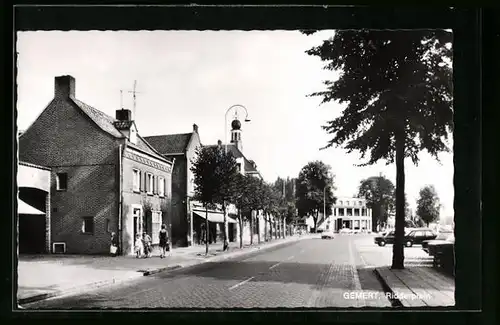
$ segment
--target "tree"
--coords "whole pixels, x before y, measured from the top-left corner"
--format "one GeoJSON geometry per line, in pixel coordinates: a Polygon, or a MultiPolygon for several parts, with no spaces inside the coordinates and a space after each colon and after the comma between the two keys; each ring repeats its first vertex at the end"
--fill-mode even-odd
{"type": "Polygon", "coordinates": [[[215,200],[217,191],[218,191],[219,182],[215,177],[217,168],[218,154],[217,149],[213,147],[198,147],[196,153],[195,159],[192,160],[191,170],[194,175],[194,182],[195,186],[194,195],[194,199],[202,203],[206,211],[205,222],[205,232],[206,254],[208,256],[209,246],[209,232],[208,209],[212,209],[216,207],[215,200]]]}
{"type": "Polygon", "coordinates": [[[253,244],[253,217],[252,212],[258,210],[261,206],[261,197],[259,190],[260,180],[252,176],[238,174],[236,178],[236,183],[237,185],[233,193],[233,200],[238,210],[238,216],[240,227],[240,248],[242,247],[243,237],[243,225],[246,220],[248,220],[250,224],[250,243],[253,244]]]}
{"type": "MultiPolygon", "coordinates": [[[[267,198],[266,197],[267,193],[265,189],[266,183],[261,179],[250,176],[248,176],[249,188],[249,197],[250,199],[249,206],[251,214],[250,217],[250,225],[251,229],[250,234],[251,236],[250,241],[253,245],[254,229],[254,218],[253,211],[258,216],[259,211],[263,211],[266,203],[267,198]]],[[[258,241],[260,244],[260,223],[257,223],[257,233],[258,241]]]]}
{"type": "Polygon", "coordinates": [[[330,166],[325,164],[321,161],[313,161],[304,166],[301,170],[298,177],[296,192],[297,208],[300,216],[312,216],[314,224],[314,231],[316,231],[318,219],[320,211],[323,212],[323,208],[326,207],[326,216],[331,215],[332,211],[332,204],[334,204],[336,200],[333,194],[335,188],[330,166]],[[326,206],[324,204],[326,200],[326,206]]]}
{"type": "Polygon", "coordinates": [[[295,179],[288,178],[286,179],[278,177],[274,184],[274,189],[280,197],[278,201],[278,209],[281,227],[280,236],[286,237],[285,223],[288,224],[296,220],[297,215],[295,207],[295,179]]]}
{"type": "Polygon", "coordinates": [[[419,193],[419,197],[417,201],[417,215],[428,227],[430,223],[435,221],[439,219],[440,211],[440,205],[438,196],[434,187],[435,186],[426,186],[421,189],[419,193]]]}
{"type": "MultiPolygon", "coordinates": [[[[208,208],[214,208],[218,203],[221,207],[224,215],[223,244],[223,250],[227,250],[228,246],[227,235],[227,206],[233,197],[233,193],[236,186],[236,179],[238,172],[236,161],[231,153],[226,153],[220,145],[216,147],[200,147],[197,151],[196,158],[192,161],[193,165],[191,169],[194,175],[195,191],[195,199],[201,202],[206,210],[206,232],[208,237],[208,208]]],[[[206,251],[208,255],[208,238],[206,239],[207,245],[206,251]]]]}
{"type": "Polygon", "coordinates": [[[381,226],[387,222],[388,215],[393,209],[395,204],[394,195],[394,184],[388,179],[383,176],[373,176],[361,181],[359,186],[358,195],[366,199],[367,205],[368,208],[372,209],[372,231],[376,231],[379,224],[381,226]]]}
{"type": "Polygon", "coordinates": [[[453,33],[443,30],[393,31],[369,30],[346,30],[335,32],[334,37],[324,41],[322,45],[309,49],[306,53],[327,62],[324,69],[341,72],[337,81],[324,81],[326,89],[309,95],[322,97],[322,103],[333,101],[347,104],[341,116],[330,121],[322,128],[333,137],[324,148],[342,144],[350,153],[355,150],[359,151],[363,159],[368,151],[371,157],[361,166],[372,164],[383,158],[388,164],[396,162],[396,224],[392,268],[404,269],[404,198],[405,188],[404,159],[409,156],[414,164],[418,164],[418,152],[426,150],[437,159],[439,152],[448,150],[446,140],[452,128],[452,75],[450,62],[452,57],[451,45],[453,33]]]}

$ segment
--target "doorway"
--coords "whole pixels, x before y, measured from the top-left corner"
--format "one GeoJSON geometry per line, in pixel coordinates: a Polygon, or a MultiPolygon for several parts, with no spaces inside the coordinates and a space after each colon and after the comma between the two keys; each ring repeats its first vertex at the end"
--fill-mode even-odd
{"type": "Polygon", "coordinates": [[[45,225],[46,227],[45,215],[37,215],[19,214],[19,220],[18,218],[19,226],[19,254],[41,254],[46,252],[45,244],[46,239],[45,236],[45,225]]]}

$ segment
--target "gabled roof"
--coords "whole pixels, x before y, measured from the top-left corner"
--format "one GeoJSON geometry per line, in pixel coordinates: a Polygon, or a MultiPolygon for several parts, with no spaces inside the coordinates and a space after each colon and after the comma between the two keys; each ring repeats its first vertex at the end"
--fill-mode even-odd
{"type": "Polygon", "coordinates": [[[193,133],[189,133],[175,134],[166,135],[150,136],[144,137],[146,141],[154,147],[156,151],[163,155],[184,153],[186,150],[193,133]]]}
{"type": "MultiPolygon", "coordinates": [[[[81,101],[74,98],[71,98],[76,105],[104,131],[116,138],[127,138],[118,130],[124,128],[129,127],[135,122],[131,121],[120,121],[85,103],[81,101]]],[[[165,159],[148,143],[141,136],[137,135],[137,142],[138,143],[134,144],[127,140],[127,145],[131,147],[136,148],[163,160],[165,159]]]]}
{"type": "Polygon", "coordinates": [[[119,138],[123,138],[125,137],[120,131],[115,128],[114,123],[117,120],[104,113],[81,101],[74,98],[72,98],[75,104],[87,115],[103,130],[113,136],[119,138]]]}
{"type": "MultiPolygon", "coordinates": [[[[246,158],[243,154],[237,147],[237,146],[232,143],[228,144],[227,145],[228,151],[230,151],[233,155],[233,157],[238,158],[243,158],[244,160],[244,166],[245,173],[259,173],[258,171],[251,162],[251,161],[246,158]]],[[[207,147],[215,147],[218,145],[210,145],[207,147]]],[[[223,147],[226,145],[222,145],[223,147]]]]}

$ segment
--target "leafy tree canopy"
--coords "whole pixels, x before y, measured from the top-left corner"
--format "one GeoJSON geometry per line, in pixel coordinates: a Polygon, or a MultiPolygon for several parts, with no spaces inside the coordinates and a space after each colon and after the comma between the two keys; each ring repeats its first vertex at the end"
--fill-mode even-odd
{"type": "Polygon", "coordinates": [[[417,201],[417,209],[416,213],[419,218],[428,225],[430,223],[438,220],[440,215],[440,207],[439,198],[435,189],[433,185],[429,186],[426,186],[421,189],[419,193],[419,197],[417,201]]]}
{"type": "Polygon", "coordinates": [[[334,135],[326,147],[344,144],[347,151],[360,150],[363,159],[366,153],[370,152],[370,159],[363,165],[376,163],[379,159],[385,159],[391,164],[394,160],[396,133],[404,133],[405,156],[410,157],[415,164],[418,162],[418,152],[424,149],[437,158],[438,152],[448,150],[445,141],[452,126],[452,74],[449,62],[452,56],[451,46],[452,36],[450,32],[442,30],[398,31],[347,30],[335,32],[334,37],[324,41],[322,45],[310,49],[305,53],[319,57],[326,62],[325,69],[340,72],[340,77],[335,81],[324,81],[326,89],[309,95],[321,97],[323,103],[334,101],[347,104],[343,114],[323,127],[328,133],[334,135]]]}

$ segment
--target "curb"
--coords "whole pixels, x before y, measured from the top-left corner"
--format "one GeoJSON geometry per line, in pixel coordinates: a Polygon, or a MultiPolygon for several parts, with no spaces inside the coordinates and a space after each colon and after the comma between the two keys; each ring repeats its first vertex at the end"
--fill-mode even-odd
{"type": "Polygon", "coordinates": [[[39,301],[70,294],[84,293],[89,291],[95,289],[114,284],[118,284],[139,278],[142,275],[138,274],[137,275],[120,278],[115,278],[108,280],[99,281],[66,289],[59,290],[52,292],[39,294],[32,296],[17,299],[18,305],[23,304],[27,304],[39,301]]]}
{"type": "Polygon", "coordinates": [[[394,292],[390,286],[387,283],[378,270],[378,268],[374,268],[373,272],[380,283],[385,293],[390,293],[390,298],[388,298],[392,306],[392,307],[403,308],[404,306],[400,300],[396,298],[394,298],[395,296],[394,292]]]}
{"type": "Polygon", "coordinates": [[[262,247],[252,247],[249,249],[224,254],[193,262],[189,262],[184,264],[179,264],[148,270],[138,272],[137,275],[100,281],[66,289],[58,290],[53,292],[38,294],[33,296],[17,299],[18,305],[31,303],[52,298],[70,294],[75,294],[88,292],[88,291],[106,286],[127,282],[131,280],[139,278],[142,276],[148,276],[166,271],[171,271],[183,268],[205,264],[211,262],[215,262],[246,255],[259,251],[263,251],[277,246],[296,242],[313,237],[304,236],[288,241],[275,243],[271,243],[262,247]]]}

